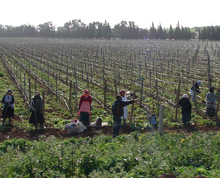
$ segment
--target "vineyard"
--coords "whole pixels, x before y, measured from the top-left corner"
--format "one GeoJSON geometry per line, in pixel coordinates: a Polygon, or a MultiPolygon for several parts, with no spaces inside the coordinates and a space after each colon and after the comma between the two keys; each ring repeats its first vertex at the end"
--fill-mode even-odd
{"type": "MultiPolygon", "coordinates": [[[[214,131],[219,130],[220,123],[219,116],[209,120],[205,115],[206,103],[205,99],[210,86],[220,88],[220,42],[214,41],[202,41],[192,40],[188,41],[168,40],[112,40],[52,39],[0,38],[0,79],[0,93],[1,99],[9,87],[13,90],[15,98],[15,118],[13,122],[13,127],[9,128],[0,127],[1,142],[11,138],[23,138],[31,140],[39,139],[41,134],[48,136],[52,135],[63,138],[69,137],[64,130],[65,125],[78,116],[77,111],[78,100],[84,90],[88,89],[93,99],[91,116],[93,121],[100,116],[109,126],[104,129],[103,133],[107,135],[112,134],[112,123],[111,106],[118,92],[122,89],[133,92],[137,95],[138,101],[133,107],[128,106],[129,116],[128,123],[136,130],[143,130],[148,124],[148,117],[154,113],[158,118],[160,105],[164,105],[164,123],[167,133],[173,129],[182,127],[181,110],[177,104],[183,93],[188,95],[194,81],[202,80],[201,92],[196,98],[196,102],[192,102],[193,107],[192,116],[192,124],[197,130],[214,131]],[[45,102],[44,109],[47,131],[36,132],[28,122],[30,101],[35,91],[40,91],[45,102]]],[[[74,166],[67,169],[64,164],[73,164],[70,158],[62,162],[58,160],[58,165],[62,163],[65,170],[58,167],[47,169],[58,171],[60,176],[67,175],[71,177],[73,172],[76,177],[80,175],[98,177],[101,175],[100,170],[111,172],[118,176],[133,177],[131,173],[138,164],[139,177],[149,175],[146,171],[142,172],[141,165],[150,166],[149,157],[136,159],[133,154],[128,160],[126,156],[121,156],[125,162],[116,161],[112,156],[110,163],[105,160],[98,159],[94,151],[79,163],[79,151],[74,158],[74,166]],[[89,171],[83,169],[81,163],[95,161],[88,169],[89,171]],[[125,167],[120,171],[119,166],[125,167]],[[111,166],[118,167],[111,170],[111,166]],[[103,163],[103,167],[99,166],[103,163]],[[129,160],[132,156],[132,161],[129,160]]],[[[153,162],[157,168],[164,164],[159,172],[149,167],[153,177],[158,176],[165,172],[169,173],[173,172],[178,175],[187,176],[183,166],[195,166],[190,161],[192,154],[185,156],[183,155],[175,159],[184,159],[185,163],[179,162],[172,165],[166,158],[163,163],[153,162]],[[182,170],[177,170],[175,166],[180,166],[182,170]],[[174,166],[168,168],[166,164],[174,166]]],[[[206,161],[197,163],[198,168],[202,167],[205,171],[212,168],[218,170],[219,165],[218,161],[220,153],[216,145],[211,159],[216,160],[215,165],[206,165],[206,161]]],[[[101,135],[100,131],[90,130],[92,134],[88,131],[83,137],[88,137],[82,142],[74,140],[74,147],[83,148],[91,144],[90,136],[101,135]]],[[[36,160],[26,166],[18,168],[18,172],[30,176],[47,176],[49,175],[37,174],[29,167],[37,164],[36,160]],[[29,170],[30,172],[21,171],[22,169],[29,170]]],[[[139,147],[142,137],[135,132],[129,136],[122,136],[117,139],[119,143],[121,138],[123,143],[128,148],[126,138],[130,142],[138,142],[139,147]]],[[[115,141],[111,141],[109,136],[94,137],[94,144],[101,147],[101,143],[112,145],[115,141]],[[100,138],[100,145],[97,143],[100,138]]],[[[44,145],[25,141],[25,150],[17,150],[22,158],[28,147],[49,149],[44,145]]],[[[72,149],[71,138],[65,141],[56,141],[52,143],[53,138],[49,139],[49,148],[54,149],[54,144],[66,145],[72,149]]],[[[182,133],[174,138],[169,135],[172,145],[167,145],[166,149],[173,145],[180,150],[181,144],[174,143],[173,139],[186,139],[182,133]]],[[[1,143],[0,152],[7,152],[6,143],[1,143]]],[[[122,133],[129,134],[133,130],[129,127],[122,129],[122,133]]],[[[214,143],[219,144],[219,134],[214,135],[214,143]]],[[[150,135],[149,139],[156,139],[163,140],[157,135],[150,135]]],[[[162,147],[148,155],[157,156],[158,152],[162,147]]],[[[214,172],[206,172],[206,175],[219,175],[214,172]]],[[[195,141],[196,136],[192,136],[190,143],[195,141]]],[[[208,134],[201,139],[207,141],[208,134]]],[[[197,169],[193,170],[195,175],[199,174],[197,169]]],[[[148,140],[148,135],[144,134],[143,138],[148,140]]],[[[145,149],[138,151],[148,154],[145,149]]],[[[17,154],[10,150],[7,154],[17,154]]],[[[147,142],[145,146],[148,148],[151,143],[147,142]]],[[[34,149],[27,154],[34,154],[34,149]]],[[[218,98],[217,112],[220,103],[218,98]]],[[[200,149],[194,156],[199,155],[200,149]]],[[[64,154],[69,154],[66,149],[64,154]]],[[[75,135],[78,139],[81,135],[75,135]]],[[[60,159],[51,157],[48,159],[60,159]]],[[[9,169],[7,175],[11,175],[9,169]]],[[[41,142],[48,140],[44,138],[41,142]]],[[[119,149],[111,147],[112,150],[119,149]]],[[[64,155],[60,156],[64,160],[64,155]]],[[[28,156],[24,159],[29,160],[28,156]]]]}

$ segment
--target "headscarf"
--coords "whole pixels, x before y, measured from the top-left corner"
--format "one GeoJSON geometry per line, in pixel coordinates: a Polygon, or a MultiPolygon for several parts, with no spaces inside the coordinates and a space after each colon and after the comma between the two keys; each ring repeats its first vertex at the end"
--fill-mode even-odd
{"type": "Polygon", "coordinates": [[[126,93],[125,92],[125,90],[123,89],[121,89],[119,93],[121,95],[122,92],[126,93]]]}
{"type": "Polygon", "coordinates": [[[188,98],[187,94],[183,94],[182,97],[183,98],[188,98]]]}
{"type": "Polygon", "coordinates": [[[88,97],[89,95],[89,90],[85,90],[83,94],[83,96],[88,97]]]}

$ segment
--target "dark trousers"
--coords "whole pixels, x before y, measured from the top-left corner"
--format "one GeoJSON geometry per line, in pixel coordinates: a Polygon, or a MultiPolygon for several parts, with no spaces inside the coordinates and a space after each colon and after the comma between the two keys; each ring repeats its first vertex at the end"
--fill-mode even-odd
{"type": "Polygon", "coordinates": [[[11,106],[6,106],[3,110],[2,115],[3,121],[3,125],[4,123],[6,118],[9,118],[9,123],[10,123],[13,121],[11,120],[14,116],[14,108],[11,108],[11,106]]]}
{"type": "Polygon", "coordinates": [[[113,138],[119,135],[121,123],[121,117],[117,116],[113,116],[114,125],[113,126],[113,138]]]}
{"type": "Polygon", "coordinates": [[[81,112],[80,115],[80,121],[85,125],[83,126],[89,127],[90,123],[90,118],[88,117],[90,117],[88,112],[81,112]]]}

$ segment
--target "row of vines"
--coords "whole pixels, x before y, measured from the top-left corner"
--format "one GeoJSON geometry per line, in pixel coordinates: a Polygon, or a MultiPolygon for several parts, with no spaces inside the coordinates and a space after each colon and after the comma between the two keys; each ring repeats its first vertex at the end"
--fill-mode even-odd
{"type": "MultiPolygon", "coordinates": [[[[89,89],[90,92],[94,99],[94,110],[92,111],[93,117],[101,116],[108,121],[111,119],[111,104],[115,101],[115,96],[121,88],[131,92],[136,91],[139,100],[138,105],[135,105],[133,115],[134,122],[143,123],[151,113],[159,114],[159,105],[165,105],[165,122],[180,121],[180,109],[176,109],[179,97],[184,93],[189,94],[193,81],[202,80],[201,93],[197,98],[197,105],[193,107],[194,120],[197,121],[204,119],[206,94],[211,85],[218,88],[220,84],[219,76],[220,72],[220,51],[219,42],[211,41],[142,41],[123,40],[121,41],[115,40],[93,40],[41,39],[0,39],[0,46],[1,58],[5,65],[12,75],[28,103],[35,90],[44,89],[46,98],[59,103],[68,111],[68,117],[77,116],[77,105],[79,97],[84,89],[89,89]]],[[[56,107],[46,109],[46,111],[56,112],[56,107]]]]}

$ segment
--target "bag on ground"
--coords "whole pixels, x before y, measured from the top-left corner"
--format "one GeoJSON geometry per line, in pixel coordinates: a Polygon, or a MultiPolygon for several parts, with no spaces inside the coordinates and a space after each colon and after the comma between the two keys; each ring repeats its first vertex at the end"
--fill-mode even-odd
{"type": "Polygon", "coordinates": [[[65,126],[66,131],[67,129],[68,134],[77,133],[82,133],[85,129],[86,131],[86,127],[80,122],[81,121],[75,120],[65,126]]]}

